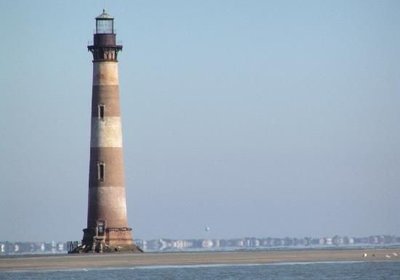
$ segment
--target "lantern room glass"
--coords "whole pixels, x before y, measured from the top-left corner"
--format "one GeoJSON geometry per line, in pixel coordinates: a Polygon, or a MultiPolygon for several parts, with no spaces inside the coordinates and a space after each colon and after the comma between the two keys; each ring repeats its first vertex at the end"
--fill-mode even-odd
{"type": "Polygon", "coordinates": [[[113,34],[113,19],[96,19],[96,34],[113,34]]]}

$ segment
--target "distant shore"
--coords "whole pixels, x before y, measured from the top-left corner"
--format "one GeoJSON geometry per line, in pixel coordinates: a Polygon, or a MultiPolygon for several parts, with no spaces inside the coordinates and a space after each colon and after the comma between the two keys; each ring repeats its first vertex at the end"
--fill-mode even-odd
{"type": "Polygon", "coordinates": [[[255,251],[213,252],[191,252],[157,253],[129,254],[91,254],[61,255],[2,257],[0,259],[0,271],[43,270],[88,269],[103,268],[139,267],[150,266],[211,265],[265,264],[280,263],[315,262],[354,261],[400,261],[400,248],[392,249],[348,249],[328,250],[324,249],[296,250],[277,250],[255,251]]]}

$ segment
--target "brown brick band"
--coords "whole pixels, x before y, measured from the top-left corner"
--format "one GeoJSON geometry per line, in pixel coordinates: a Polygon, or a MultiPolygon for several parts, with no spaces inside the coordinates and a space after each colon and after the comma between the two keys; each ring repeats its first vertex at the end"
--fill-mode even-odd
{"type": "Polygon", "coordinates": [[[91,116],[95,118],[99,118],[99,105],[105,105],[104,112],[104,117],[111,117],[120,116],[119,92],[119,85],[101,85],[99,86],[93,86],[92,91],[92,109],[91,116]]]}
{"type": "Polygon", "coordinates": [[[123,153],[122,148],[106,148],[91,148],[90,153],[89,182],[89,188],[103,187],[112,186],[117,186],[124,187],[124,170],[123,153]],[[99,175],[99,168],[98,163],[104,163],[104,175],[102,180],[100,180],[99,175]]]}

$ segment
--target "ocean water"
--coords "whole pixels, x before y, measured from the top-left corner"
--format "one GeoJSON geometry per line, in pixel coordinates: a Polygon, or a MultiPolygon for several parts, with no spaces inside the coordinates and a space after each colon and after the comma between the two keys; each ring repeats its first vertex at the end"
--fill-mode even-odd
{"type": "Polygon", "coordinates": [[[225,265],[179,266],[143,267],[96,269],[67,270],[59,271],[30,271],[0,272],[0,279],[68,279],[70,280],[127,279],[160,280],[177,279],[188,279],[192,280],[203,279],[229,279],[250,280],[259,279],[290,280],[294,279],[321,280],[343,280],[347,279],[362,280],[400,280],[400,262],[394,261],[392,262],[341,262],[319,263],[292,263],[257,265],[225,265]]]}

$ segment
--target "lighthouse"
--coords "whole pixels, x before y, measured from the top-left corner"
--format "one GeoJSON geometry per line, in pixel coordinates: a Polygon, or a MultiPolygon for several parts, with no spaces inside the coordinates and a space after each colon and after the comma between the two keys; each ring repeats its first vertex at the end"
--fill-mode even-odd
{"type": "Polygon", "coordinates": [[[124,174],[123,144],[119,94],[118,55],[123,46],[116,43],[116,35],[114,31],[114,18],[104,11],[96,19],[96,28],[92,45],[88,45],[88,50],[93,54],[92,102],[91,107],[91,126],[89,180],[87,226],[83,231],[84,233],[81,246],[75,249],[76,252],[138,252],[142,250],[136,246],[133,240],[132,230],[128,225],[124,174]]]}

